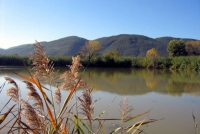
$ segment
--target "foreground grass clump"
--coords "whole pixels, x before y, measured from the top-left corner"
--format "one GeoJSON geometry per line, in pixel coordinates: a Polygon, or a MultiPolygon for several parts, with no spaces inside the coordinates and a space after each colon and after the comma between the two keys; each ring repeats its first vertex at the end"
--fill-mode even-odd
{"type": "MultiPolygon", "coordinates": [[[[90,133],[92,134],[101,132],[106,133],[104,126],[105,121],[110,120],[118,120],[121,125],[119,127],[108,133],[114,133],[118,132],[123,133],[139,133],[143,132],[143,128],[139,129],[142,125],[151,123],[157,121],[152,119],[148,120],[144,119],[137,122],[131,122],[135,120],[134,119],[142,116],[148,114],[149,111],[140,114],[135,116],[130,116],[132,109],[128,104],[128,100],[126,98],[120,102],[120,107],[121,117],[118,119],[106,119],[101,117],[106,111],[109,106],[95,115],[94,110],[94,102],[92,98],[92,88],[85,82],[81,79],[81,75],[79,74],[79,70],[82,66],[79,56],[72,57],[72,65],[68,65],[69,70],[59,76],[58,75],[58,71],[54,70],[54,63],[48,59],[40,43],[36,42],[35,45],[35,51],[30,57],[32,61],[32,69],[30,70],[26,68],[29,74],[29,77],[16,72],[12,72],[23,79],[25,84],[28,91],[27,95],[27,99],[23,99],[26,97],[20,95],[21,93],[20,89],[17,83],[11,78],[5,77],[6,82],[12,85],[12,87],[6,90],[6,95],[10,97],[10,100],[3,105],[0,112],[0,131],[4,131],[4,127],[8,129],[6,133],[15,133],[48,134],[57,134],[90,133]],[[68,96],[64,99],[63,104],[61,104],[62,96],[60,89],[67,89],[69,92],[68,96]],[[76,90],[81,87],[83,91],[81,96],[76,96],[76,90]],[[94,122],[97,122],[97,127],[94,127],[94,122]],[[12,106],[10,103],[12,101],[15,103],[12,106]],[[48,85],[50,87],[46,87],[42,84],[48,85]],[[57,104],[60,108],[55,108],[57,104]],[[132,124],[127,126],[127,122],[132,124]],[[5,113],[1,113],[4,109],[5,113]],[[72,99],[73,96],[75,100],[72,99]],[[10,118],[8,119],[8,115],[10,118]]],[[[0,87],[0,93],[2,93],[2,90],[5,84],[0,87]]]]}

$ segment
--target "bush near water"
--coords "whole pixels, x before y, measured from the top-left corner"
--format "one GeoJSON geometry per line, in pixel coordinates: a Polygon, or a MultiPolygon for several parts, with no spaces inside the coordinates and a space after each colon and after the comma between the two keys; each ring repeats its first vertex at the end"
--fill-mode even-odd
{"type": "MultiPolygon", "coordinates": [[[[129,68],[151,68],[154,66],[147,66],[150,64],[150,60],[149,62],[146,57],[122,57],[124,56],[114,58],[112,57],[97,56],[99,57],[95,57],[90,63],[87,59],[81,59],[81,63],[85,66],[92,67],[110,67],[129,68]]],[[[165,69],[182,69],[199,70],[200,68],[200,57],[198,56],[183,56],[179,57],[159,57],[157,66],[154,68],[165,69]]],[[[0,66],[23,66],[23,62],[28,66],[30,66],[32,62],[28,57],[23,57],[13,55],[11,56],[2,55],[4,56],[0,56],[0,66]]],[[[55,66],[63,66],[70,65],[72,61],[71,57],[68,56],[64,57],[58,56],[60,57],[57,56],[53,57],[49,57],[49,59],[53,61],[55,66]]]]}

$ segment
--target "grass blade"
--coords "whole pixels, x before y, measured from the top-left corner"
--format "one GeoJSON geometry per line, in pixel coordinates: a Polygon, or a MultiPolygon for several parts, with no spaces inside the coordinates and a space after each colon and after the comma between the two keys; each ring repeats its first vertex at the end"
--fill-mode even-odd
{"type": "Polygon", "coordinates": [[[145,119],[142,121],[141,122],[134,130],[131,134],[134,134],[139,128],[145,120],[145,119]]]}
{"type": "Polygon", "coordinates": [[[46,102],[45,100],[45,102],[47,109],[48,114],[50,118],[50,120],[55,130],[57,131],[57,127],[56,122],[51,111],[51,110],[46,102]]]}
{"type": "Polygon", "coordinates": [[[88,131],[89,132],[93,133],[92,132],[88,127],[87,127],[83,121],[74,114],[72,112],[72,116],[77,120],[80,122],[81,122],[81,123],[88,131]]]}
{"type": "Polygon", "coordinates": [[[104,127],[103,126],[102,124],[101,126],[102,132],[105,134],[106,134],[106,131],[104,127]]]}
{"type": "MultiPolygon", "coordinates": [[[[149,120],[144,122],[143,121],[141,125],[143,125],[155,122],[155,121],[159,121],[158,120],[152,119],[149,120]]],[[[141,124],[139,123],[135,123],[135,127],[136,127],[141,124]]],[[[125,129],[128,129],[132,127],[133,126],[130,126],[125,129]]],[[[160,120],[162,120],[161,118],[160,120]]]]}
{"type": "Polygon", "coordinates": [[[149,111],[147,111],[143,113],[137,115],[129,118],[123,122],[127,122],[139,117],[144,115],[148,113],[149,113],[150,109],[149,111]]]}
{"type": "Polygon", "coordinates": [[[15,106],[17,104],[14,105],[3,115],[2,116],[0,119],[0,124],[5,120],[8,115],[15,106]]]}
{"type": "Polygon", "coordinates": [[[6,126],[15,118],[17,117],[14,117],[11,119],[5,124],[1,127],[0,126],[0,130],[1,130],[6,126]]]}
{"type": "Polygon", "coordinates": [[[103,112],[99,114],[94,120],[96,120],[100,118],[106,111],[110,106],[112,104],[116,97],[115,97],[109,105],[108,105],[104,111],[101,111],[103,112]]]}
{"type": "Polygon", "coordinates": [[[3,82],[5,83],[1,86],[0,87],[0,94],[2,92],[3,88],[4,87],[6,82],[3,82]]]}
{"type": "Polygon", "coordinates": [[[73,121],[76,127],[78,134],[80,134],[80,132],[83,134],[85,133],[83,131],[78,124],[78,122],[77,122],[75,117],[73,115],[73,121]]]}
{"type": "Polygon", "coordinates": [[[141,125],[145,120],[145,119],[141,121],[139,121],[131,126],[127,131],[127,133],[131,131],[136,125],[136,124],[140,124],[133,130],[132,134],[134,134],[136,130],[138,130],[141,125]]]}
{"type": "Polygon", "coordinates": [[[113,131],[109,134],[114,134],[115,133],[121,129],[121,127],[116,128],[114,131],[113,131]]]}
{"type": "Polygon", "coordinates": [[[99,120],[99,127],[100,127],[98,131],[97,130],[97,134],[100,129],[101,129],[103,133],[104,134],[106,134],[106,131],[101,122],[99,120]]]}

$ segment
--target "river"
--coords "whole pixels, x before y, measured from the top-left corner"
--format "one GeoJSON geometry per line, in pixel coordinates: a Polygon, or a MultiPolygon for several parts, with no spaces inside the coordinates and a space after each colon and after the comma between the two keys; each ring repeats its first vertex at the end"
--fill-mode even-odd
{"type": "MultiPolygon", "coordinates": [[[[151,110],[148,114],[133,121],[132,120],[132,124],[139,120],[146,119],[156,119],[159,121],[144,126],[140,128],[145,130],[143,132],[150,134],[191,134],[195,131],[194,127],[194,123],[192,113],[196,116],[196,121],[200,122],[200,73],[188,70],[184,71],[154,70],[142,69],[117,68],[86,68],[86,70],[82,73],[83,75],[82,79],[88,83],[93,89],[92,97],[93,101],[100,98],[95,104],[94,117],[98,116],[114,99],[114,101],[111,105],[106,111],[104,118],[120,118],[120,109],[119,105],[120,101],[124,98],[128,98],[129,105],[131,105],[133,109],[131,114],[132,116],[151,110]]],[[[23,82],[23,80],[11,72],[12,71],[23,74],[24,75],[28,75],[25,69],[21,67],[7,67],[5,68],[10,71],[2,70],[0,72],[0,87],[5,81],[4,77],[10,77],[14,79],[18,84],[21,90],[21,95],[25,97],[27,91],[23,82]]],[[[121,125],[121,122],[116,122],[111,120],[104,123],[104,127],[107,133],[109,133],[121,125]]],[[[0,94],[0,110],[9,98],[5,95],[5,91],[9,88],[9,84],[5,86],[0,94]]],[[[62,90],[63,101],[69,93],[67,90],[62,90]]],[[[82,92],[80,88],[75,95],[80,96],[82,92]]],[[[61,74],[67,69],[64,68],[59,68],[61,74]]],[[[92,129],[97,129],[97,126],[92,129]]]]}

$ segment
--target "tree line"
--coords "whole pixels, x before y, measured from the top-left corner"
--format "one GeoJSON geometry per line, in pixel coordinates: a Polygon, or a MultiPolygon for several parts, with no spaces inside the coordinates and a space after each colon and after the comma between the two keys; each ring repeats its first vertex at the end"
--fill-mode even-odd
{"type": "Polygon", "coordinates": [[[169,51],[169,56],[175,57],[178,56],[196,56],[200,55],[200,41],[196,40],[198,41],[189,41],[185,43],[183,40],[171,40],[168,45],[167,48],[168,53],[169,51]]]}
{"type": "MultiPolygon", "coordinates": [[[[200,55],[200,41],[191,41],[184,43],[184,41],[182,40],[171,40],[166,48],[169,53],[169,57],[161,57],[159,53],[156,49],[157,48],[152,48],[146,52],[146,56],[144,57],[128,57],[120,56],[120,54],[118,50],[110,50],[102,54],[100,52],[102,48],[100,43],[96,41],[90,41],[85,44],[81,49],[80,51],[75,54],[75,55],[79,55],[83,58],[82,59],[81,61],[84,66],[95,67],[121,67],[144,68],[159,68],[182,69],[189,69],[196,70],[200,69],[200,58],[195,56],[200,55]]],[[[32,63],[31,59],[28,58],[30,57],[23,57],[16,55],[0,55],[0,65],[3,66],[9,65],[14,66],[22,66],[25,64],[29,67],[32,63]]],[[[70,56],[55,56],[51,57],[50,55],[49,59],[54,62],[55,67],[56,66],[63,66],[70,65],[72,61],[70,56]]]]}

